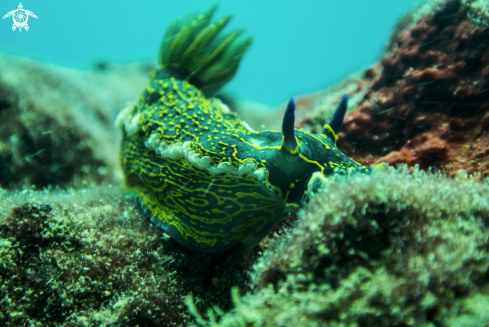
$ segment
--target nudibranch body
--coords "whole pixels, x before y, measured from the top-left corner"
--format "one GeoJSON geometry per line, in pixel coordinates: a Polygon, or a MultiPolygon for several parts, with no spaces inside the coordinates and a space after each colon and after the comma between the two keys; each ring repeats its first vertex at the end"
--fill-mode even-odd
{"type": "Polygon", "coordinates": [[[332,174],[350,170],[367,172],[368,168],[361,165],[342,154],[336,147],[337,132],[345,115],[347,96],[344,96],[331,122],[325,126],[320,135],[294,128],[294,101],[290,101],[284,117],[282,131],[253,131],[219,100],[205,95],[215,92],[234,75],[242,55],[250,43],[249,39],[234,46],[233,41],[239,33],[234,33],[220,39],[214,39],[230,18],[221,19],[217,24],[210,24],[213,8],[206,13],[189,19],[182,19],[173,24],[164,39],[160,59],[161,65],[151,76],[149,83],[136,103],[123,110],[117,118],[123,133],[121,148],[121,162],[127,188],[134,192],[142,207],[151,217],[153,222],[160,226],[178,242],[193,250],[205,252],[223,251],[242,241],[246,248],[252,248],[269,233],[272,226],[286,213],[296,211],[305,199],[332,174]]]}

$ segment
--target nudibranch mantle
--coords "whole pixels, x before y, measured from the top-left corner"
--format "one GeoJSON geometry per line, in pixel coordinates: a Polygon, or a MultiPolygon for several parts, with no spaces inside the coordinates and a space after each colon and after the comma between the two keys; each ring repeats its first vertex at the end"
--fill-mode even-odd
{"type": "Polygon", "coordinates": [[[128,188],[133,191],[154,222],[162,227],[176,240],[190,249],[206,252],[222,251],[242,241],[248,249],[255,245],[268,234],[272,226],[287,212],[295,211],[315,180],[334,173],[344,172],[348,169],[367,169],[342,154],[336,147],[336,133],[327,124],[322,134],[315,134],[298,129],[294,131],[297,146],[293,150],[285,144],[283,133],[279,131],[254,132],[239,120],[237,114],[230,112],[220,100],[213,98],[208,99],[196,88],[187,82],[171,78],[153,80],[142,93],[139,101],[121,112],[118,119],[124,135],[122,143],[121,160],[128,188]]]}
{"type": "MultiPolygon", "coordinates": [[[[134,193],[144,210],[156,225],[160,226],[177,241],[191,250],[206,252],[216,252],[225,250],[241,242],[248,248],[255,246],[269,233],[273,225],[287,213],[297,211],[305,200],[332,174],[345,173],[349,170],[367,172],[368,168],[363,166],[344,155],[336,148],[337,132],[341,124],[346,108],[347,95],[344,96],[330,124],[325,125],[322,133],[317,134],[294,128],[294,101],[290,102],[285,113],[282,131],[254,131],[241,121],[236,113],[230,111],[219,99],[208,96],[201,91],[206,87],[195,87],[201,81],[209,80],[209,76],[185,75],[180,71],[176,74],[171,64],[162,59],[162,65],[151,74],[149,83],[135,103],[120,112],[116,124],[122,129],[121,162],[127,189],[134,193]]],[[[212,10],[204,15],[196,16],[195,20],[211,18],[212,10]]],[[[211,84],[214,89],[224,83],[216,78],[211,84]]],[[[221,60],[235,60],[236,56],[230,55],[221,60]]],[[[212,49],[222,48],[218,42],[212,49]]],[[[243,48],[233,49],[242,54],[243,48]]],[[[186,47],[181,47],[179,51],[185,51],[186,47]]],[[[234,74],[235,67],[229,74],[234,74]]]]}

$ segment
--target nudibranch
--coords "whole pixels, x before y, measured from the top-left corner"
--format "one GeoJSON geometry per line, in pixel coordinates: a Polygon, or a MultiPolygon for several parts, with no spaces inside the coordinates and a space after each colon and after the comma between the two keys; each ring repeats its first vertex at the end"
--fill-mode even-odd
{"type": "Polygon", "coordinates": [[[179,19],[170,26],[162,42],[159,67],[151,73],[149,82],[135,103],[121,111],[117,121],[122,130],[120,157],[126,188],[135,194],[145,212],[174,239],[191,250],[206,252],[224,251],[242,241],[246,249],[255,246],[269,233],[273,225],[287,213],[297,211],[305,200],[332,174],[341,174],[350,171],[368,172],[368,168],[345,156],[336,147],[337,133],[342,123],[347,108],[347,95],[343,96],[333,117],[319,135],[294,128],[295,106],[293,99],[288,103],[283,120],[282,131],[254,131],[218,99],[212,97],[235,73],[242,56],[251,43],[251,39],[235,42],[241,31],[217,38],[231,17],[210,23],[215,7],[205,13],[179,19]]]}

